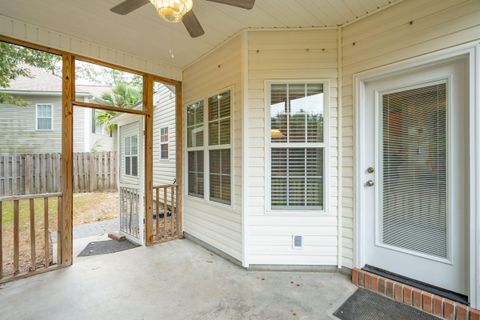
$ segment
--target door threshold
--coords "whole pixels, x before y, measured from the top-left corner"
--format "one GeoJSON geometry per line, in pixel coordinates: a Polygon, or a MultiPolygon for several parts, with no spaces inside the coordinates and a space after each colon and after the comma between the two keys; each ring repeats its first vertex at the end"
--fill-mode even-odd
{"type": "Polygon", "coordinates": [[[435,286],[413,279],[382,269],[370,265],[366,265],[361,269],[363,270],[391,280],[411,286],[416,288],[451,300],[469,306],[468,296],[435,286]]]}

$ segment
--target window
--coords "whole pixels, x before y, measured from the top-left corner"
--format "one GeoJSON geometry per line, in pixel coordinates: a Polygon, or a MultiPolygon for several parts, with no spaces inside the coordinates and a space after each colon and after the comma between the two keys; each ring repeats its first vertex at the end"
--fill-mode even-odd
{"type": "Polygon", "coordinates": [[[169,144],[168,127],[166,127],[160,129],[160,159],[164,160],[167,159],[168,159],[169,144]]]}
{"type": "Polygon", "coordinates": [[[209,98],[208,101],[209,155],[209,180],[210,186],[209,193],[211,201],[227,204],[231,204],[231,161],[230,157],[231,105],[231,97],[230,90],[209,98]]]}
{"type": "Polygon", "coordinates": [[[276,83],[270,85],[270,135],[269,139],[270,165],[270,204],[272,210],[324,210],[324,193],[325,189],[324,172],[325,145],[324,140],[324,99],[325,101],[323,83],[276,83]]]}
{"type": "Polygon", "coordinates": [[[200,101],[187,107],[187,143],[188,165],[188,194],[192,196],[203,198],[204,196],[204,149],[203,151],[204,143],[204,102],[200,101]]]}
{"type": "Polygon", "coordinates": [[[188,168],[188,194],[196,197],[205,198],[205,191],[207,191],[207,198],[211,201],[229,205],[231,204],[231,105],[231,91],[228,90],[209,98],[187,106],[187,146],[188,168]],[[207,180],[208,186],[204,184],[205,165],[208,165],[207,180]],[[205,132],[204,128],[208,128],[208,132],[205,132]],[[207,143],[203,143],[206,138],[207,143]],[[203,108],[206,104],[207,108],[203,108]]]}
{"type": "Polygon", "coordinates": [[[39,130],[53,130],[53,104],[36,104],[36,129],[39,130]]]}
{"type": "Polygon", "coordinates": [[[138,176],[138,136],[136,135],[125,137],[125,156],[124,154],[125,162],[125,175],[132,176],[138,176]]]}

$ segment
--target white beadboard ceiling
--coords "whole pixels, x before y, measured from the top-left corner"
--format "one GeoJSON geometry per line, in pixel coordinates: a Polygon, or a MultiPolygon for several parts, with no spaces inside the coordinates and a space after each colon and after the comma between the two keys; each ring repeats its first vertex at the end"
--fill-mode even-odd
{"type": "Polygon", "coordinates": [[[114,15],[109,9],[123,0],[0,0],[0,14],[26,22],[98,43],[111,48],[127,52],[173,66],[183,68],[210,51],[241,30],[247,28],[284,28],[335,27],[355,20],[401,0],[257,0],[253,10],[245,10],[202,0],[194,0],[194,11],[207,33],[203,36],[195,39],[190,38],[182,23],[170,24],[163,21],[157,14],[152,5],[148,4],[126,16],[114,15]],[[173,60],[170,51],[174,54],[173,60]]]}

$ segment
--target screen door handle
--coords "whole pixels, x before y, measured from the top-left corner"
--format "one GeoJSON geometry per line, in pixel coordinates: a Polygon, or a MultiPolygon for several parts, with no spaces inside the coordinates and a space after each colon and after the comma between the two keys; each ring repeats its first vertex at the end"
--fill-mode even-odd
{"type": "Polygon", "coordinates": [[[375,184],[373,180],[369,180],[366,182],[366,186],[371,187],[375,185],[373,184],[375,184]]]}

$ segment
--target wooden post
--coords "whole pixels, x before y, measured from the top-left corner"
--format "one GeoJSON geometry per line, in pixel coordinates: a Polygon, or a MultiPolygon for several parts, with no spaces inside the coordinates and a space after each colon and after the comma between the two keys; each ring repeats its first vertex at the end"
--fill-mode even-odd
{"type": "Polygon", "coordinates": [[[144,171],[144,177],[145,183],[144,187],[145,211],[145,239],[146,245],[151,245],[153,241],[153,208],[152,204],[153,198],[153,77],[148,75],[143,77],[143,102],[146,113],[145,118],[145,136],[144,171]]]}
{"type": "Polygon", "coordinates": [[[34,199],[32,198],[33,199],[29,199],[30,222],[30,232],[31,252],[31,271],[34,271],[36,268],[36,242],[35,221],[35,216],[34,199]]]}
{"type": "Polygon", "coordinates": [[[74,71],[75,67],[73,55],[65,53],[63,56],[63,66],[62,75],[63,79],[62,94],[62,112],[63,116],[62,123],[62,189],[63,195],[62,202],[62,209],[60,223],[58,227],[62,229],[62,239],[61,244],[62,248],[59,260],[60,264],[66,266],[72,264],[73,244],[72,234],[73,214],[73,108],[72,101],[75,96],[74,71]]]}
{"type": "Polygon", "coordinates": [[[45,266],[47,269],[50,265],[50,251],[49,230],[49,212],[48,201],[48,197],[45,197],[44,200],[44,241],[45,247],[44,245],[45,261],[45,266]]]}
{"type": "Polygon", "coordinates": [[[176,149],[176,173],[177,195],[177,211],[177,233],[179,238],[183,238],[183,170],[183,134],[182,121],[183,113],[182,90],[182,83],[177,83],[175,87],[176,100],[175,127],[176,149]]]}
{"type": "Polygon", "coordinates": [[[14,256],[14,274],[18,274],[19,272],[19,200],[14,200],[13,205],[14,203],[14,232],[13,236],[14,256]]]}

